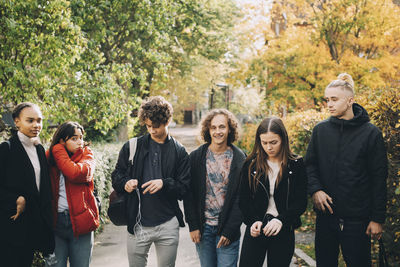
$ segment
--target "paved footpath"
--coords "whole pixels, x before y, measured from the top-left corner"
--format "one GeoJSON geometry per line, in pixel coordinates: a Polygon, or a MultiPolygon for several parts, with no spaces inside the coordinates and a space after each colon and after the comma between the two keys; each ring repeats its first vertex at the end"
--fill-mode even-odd
{"type": "MultiPolygon", "coordinates": [[[[125,226],[119,227],[115,226],[110,223],[104,227],[104,231],[95,238],[91,267],[128,267],[128,264],[126,248],[126,240],[127,232],[125,226]]],[[[200,266],[195,247],[190,238],[189,234],[188,227],[180,228],[180,237],[176,263],[176,267],[198,267],[200,266]]],[[[199,145],[197,141],[197,128],[191,127],[178,127],[170,129],[171,135],[177,138],[186,148],[189,153],[195,149],[199,145]]],[[[157,267],[157,262],[154,244],[151,246],[147,267],[157,267]]],[[[242,225],[242,234],[244,231],[244,225],[242,225]]],[[[291,267],[296,266],[292,262],[291,267]]],[[[264,267],[268,265],[264,264],[264,267]]]]}

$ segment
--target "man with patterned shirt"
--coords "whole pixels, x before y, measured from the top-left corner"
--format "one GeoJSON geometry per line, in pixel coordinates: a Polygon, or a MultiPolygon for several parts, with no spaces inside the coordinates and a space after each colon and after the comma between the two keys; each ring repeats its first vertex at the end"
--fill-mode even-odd
{"type": "Polygon", "coordinates": [[[224,109],[216,109],[209,112],[201,124],[201,137],[206,142],[190,154],[191,178],[190,190],[184,199],[184,207],[186,220],[189,225],[191,239],[195,243],[202,267],[221,266],[237,266],[239,249],[240,229],[242,218],[238,204],[238,192],[240,173],[246,155],[232,143],[238,138],[238,122],[232,113],[224,109]]]}

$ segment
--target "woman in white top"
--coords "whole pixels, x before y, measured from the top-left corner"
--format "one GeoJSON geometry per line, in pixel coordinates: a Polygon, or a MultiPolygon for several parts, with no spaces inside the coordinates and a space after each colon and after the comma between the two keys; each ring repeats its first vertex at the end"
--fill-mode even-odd
{"type": "Polygon", "coordinates": [[[292,153],[289,147],[289,142],[287,132],[281,119],[277,117],[270,117],[263,120],[257,128],[254,147],[244,164],[242,171],[239,204],[244,217],[244,221],[247,226],[240,256],[240,266],[262,266],[266,255],[269,267],[280,267],[289,266],[294,252],[294,229],[301,225],[300,216],[305,210],[307,205],[306,176],[303,160],[292,153]]]}

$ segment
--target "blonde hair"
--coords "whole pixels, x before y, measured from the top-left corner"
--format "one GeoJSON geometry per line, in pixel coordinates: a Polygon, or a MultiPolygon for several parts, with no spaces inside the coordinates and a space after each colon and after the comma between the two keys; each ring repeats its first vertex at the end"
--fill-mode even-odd
{"type": "Polygon", "coordinates": [[[342,88],[340,89],[350,92],[353,96],[355,93],[354,86],[354,82],[351,76],[352,75],[350,75],[346,73],[342,73],[338,75],[337,79],[332,81],[326,88],[326,89],[336,87],[342,88]]]}

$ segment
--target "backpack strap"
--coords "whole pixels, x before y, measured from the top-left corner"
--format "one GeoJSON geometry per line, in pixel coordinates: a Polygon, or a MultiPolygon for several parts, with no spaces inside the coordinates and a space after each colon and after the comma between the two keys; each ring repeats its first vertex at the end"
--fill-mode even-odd
{"type": "Polygon", "coordinates": [[[130,162],[132,166],[133,164],[133,160],[136,152],[137,146],[137,137],[134,138],[131,138],[129,141],[129,162],[130,162]]]}
{"type": "Polygon", "coordinates": [[[10,150],[11,148],[11,144],[9,140],[7,140],[2,143],[7,143],[10,150]]]}

